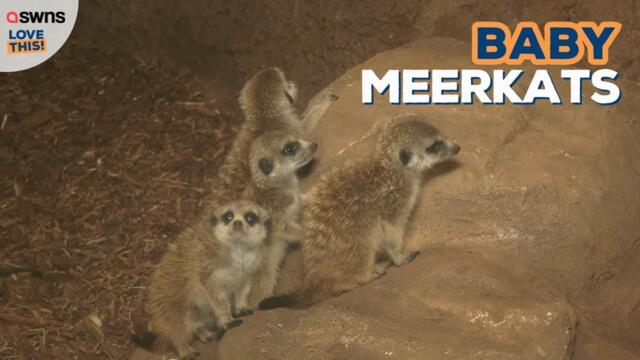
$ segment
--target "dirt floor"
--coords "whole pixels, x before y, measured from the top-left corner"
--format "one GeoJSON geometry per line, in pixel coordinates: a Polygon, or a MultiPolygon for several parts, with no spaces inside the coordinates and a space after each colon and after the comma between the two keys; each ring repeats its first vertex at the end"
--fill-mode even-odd
{"type": "Polygon", "coordinates": [[[637,3],[631,0],[612,8],[597,2],[554,1],[552,5],[518,6],[511,2],[472,2],[368,1],[368,6],[332,1],[323,2],[320,7],[299,1],[222,2],[190,1],[181,7],[167,1],[116,1],[105,3],[91,0],[81,2],[80,18],[71,40],[48,62],[32,70],[0,76],[0,359],[125,359],[131,351],[130,334],[145,323],[142,302],[152,267],[168,242],[199,213],[217,166],[228,148],[241,118],[235,95],[245,79],[264,65],[281,65],[301,86],[303,102],[350,67],[383,50],[395,47],[422,36],[441,35],[468,40],[468,24],[477,18],[489,19],[495,10],[507,24],[532,18],[542,21],[555,14],[554,20],[610,16],[609,20],[630,19],[613,65],[626,78],[638,80],[640,72],[637,20],[637,3]]]}
{"type": "Polygon", "coordinates": [[[207,182],[231,141],[237,119],[234,109],[219,108],[215,98],[204,97],[199,79],[187,71],[167,70],[163,65],[109,55],[94,49],[69,44],[54,60],[36,69],[6,77],[0,87],[3,124],[0,134],[0,165],[3,175],[0,184],[0,324],[0,355],[3,359],[24,358],[124,358],[130,349],[129,338],[134,323],[139,320],[144,286],[151,267],[163,250],[166,240],[185,227],[198,211],[208,188],[207,182]]]}

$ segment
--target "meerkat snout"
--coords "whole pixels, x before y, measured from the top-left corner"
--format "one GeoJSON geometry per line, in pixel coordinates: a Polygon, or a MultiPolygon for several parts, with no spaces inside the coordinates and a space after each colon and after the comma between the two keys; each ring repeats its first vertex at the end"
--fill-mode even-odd
{"type": "Polygon", "coordinates": [[[388,131],[384,139],[382,139],[378,145],[378,154],[387,158],[391,158],[392,162],[398,161],[405,169],[417,172],[423,172],[432,168],[436,165],[449,160],[460,152],[460,146],[449,140],[434,126],[424,121],[416,120],[409,120],[404,122],[401,128],[392,126],[388,131]],[[398,148],[399,143],[403,145],[398,148]]]}
{"type": "Polygon", "coordinates": [[[211,222],[215,230],[216,237],[222,241],[235,242],[260,243],[266,236],[266,227],[260,227],[254,226],[262,222],[268,221],[268,215],[265,210],[254,210],[250,208],[250,204],[245,204],[242,202],[237,202],[241,205],[236,206],[235,210],[231,208],[224,209],[222,213],[212,218],[211,222]],[[220,217],[221,221],[215,219],[220,217]],[[260,241],[252,241],[256,239],[260,241]]]}
{"type": "Polygon", "coordinates": [[[437,136],[431,144],[425,147],[425,156],[423,160],[426,169],[430,168],[434,165],[448,160],[459,153],[461,149],[459,145],[441,136],[437,136]]]}

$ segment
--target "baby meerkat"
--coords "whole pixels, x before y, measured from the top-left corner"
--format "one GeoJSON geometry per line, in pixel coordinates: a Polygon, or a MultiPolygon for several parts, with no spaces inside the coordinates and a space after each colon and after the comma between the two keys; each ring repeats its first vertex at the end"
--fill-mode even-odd
{"type": "Polygon", "coordinates": [[[310,192],[306,200],[303,225],[304,237],[302,249],[304,273],[302,290],[292,296],[287,295],[265,299],[260,305],[261,310],[282,306],[307,306],[327,297],[335,296],[378,278],[384,274],[389,262],[397,266],[409,263],[419,252],[405,252],[403,241],[406,226],[420,192],[425,173],[435,165],[451,158],[460,151],[460,147],[448,140],[434,127],[415,114],[399,116],[385,126],[378,135],[373,157],[350,163],[334,170],[322,178],[310,192]],[[389,261],[375,262],[379,256],[386,257],[389,261]]]}
{"type": "Polygon", "coordinates": [[[273,217],[279,231],[270,238],[267,254],[250,297],[252,305],[256,305],[263,298],[272,295],[276,283],[280,265],[288,246],[300,240],[301,234],[300,220],[301,204],[295,171],[311,161],[317,146],[300,139],[309,128],[306,124],[314,124],[326,111],[331,103],[337,99],[330,89],[325,90],[310,103],[302,120],[297,113],[294,104],[297,94],[297,89],[278,68],[267,68],[257,73],[246,83],[241,92],[240,102],[246,118],[219,172],[209,200],[209,207],[236,198],[243,197],[253,199],[273,212],[273,217]]]}
{"type": "Polygon", "coordinates": [[[295,107],[298,91],[295,83],[287,79],[282,70],[276,67],[262,69],[247,82],[241,92],[240,103],[243,111],[248,121],[262,124],[264,130],[290,129],[300,135],[306,135],[311,131],[319,119],[324,115],[328,108],[338,97],[331,88],[327,88],[320,93],[309,103],[301,118],[295,107]]]}
{"type": "Polygon", "coordinates": [[[311,161],[317,148],[316,143],[310,143],[295,136],[289,130],[281,130],[268,132],[258,138],[252,146],[249,164],[252,177],[252,181],[244,191],[243,197],[263,206],[270,214],[272,222],[272,230],[269,236],[265,252],[264,261],[260,264],[260,268],[253,277],[250,299],[250,304],[257,305],[260,300],[272,295],[276,285],[281,263],[289,245],[299,240],[302,236],[301,218],[302,204],[296,171],[311,161]]]}
{"type": "Polygon", "coordinates": [[[301,119],[294,105],[296,100],[298,91],[296,85],[292,82],[287,80],[283,72],[279,68],[271,67],[262,70],[255,74],[245,85],[241,91],[239,101],[247,122],[252,123],[261,124],[263,131],[287,129],[294,131],[301,135],[303,134],[303,128],[301,119]]]}
{"type": "Polygon", "coordinates": [[[217,331],[219,337],[224,331],[241,323],[241,319],[233,319],[252,312],[246,304],[251,285],[251,278],[262,262],[270,225],[270,218],[267,210],[252,202],[239,200],[217,208],[205,215],[193,226],[182,233],[175,243],[171,244],[155,271],[149,289],[149,299],[146,308],[151,316],[147,331],[134,335],[133,341],[147,349],[155,348],[154,344],[156,337],[171,345],[181,359],[192,359],[199,354],[189,345],[194,338],[204,342],[212,339],[217,331]]]}
{"type": "Polygon", "coordinates": [[[213,202],[221,203],[238,197],[251,180],[251,174],[248,166],[251,145],[259,136],[269,131],[280,130],[288,130],[295,136],[303,136],[318,119],[323,116],[331,103],[337,99],[330,89],[326,90],[312,101],[305,111],[304,118],[300,117],[294,104],[297,96],[297,89],[294,83],[288,80],[280,69],[272,67],[264,69],[255,74],[244,86],[241,92],[239,100],[245,119],[223,164],[218,172],[216,184],[213,188],[210,198],[213,202]]]}

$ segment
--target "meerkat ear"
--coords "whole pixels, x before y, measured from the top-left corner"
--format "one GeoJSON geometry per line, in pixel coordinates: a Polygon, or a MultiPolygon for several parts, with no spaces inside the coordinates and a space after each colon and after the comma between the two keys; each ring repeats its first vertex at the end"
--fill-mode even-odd
{"type": "Polygon", "coordinates": [[[264,224],[266,229],[268,230],[266,231],[271,231],[273,224],[271,219],[270,218],[266,220],[264,224]]]}
{"type": "Polygon", "coordinates": [[[211,215],[209,221],[211,226],[214,227],[217,225],[217,221],[218,221],[217,217],[215,215],[211,215]]]}
{"type": "Polygon", "coordinates": [[[272,172],[273,166],[271,162],[271,161],[266,158],[261,158],[258,163],[258,166],[261,171],[266,175],[268,175],[272,172]]]}
{"type": "Polygon", "coordinates": [[[402,164],[406,166],[409,162],[411,160],[412,154],[409,150],[405,149],[402,149],[399,153],[399,158],[402,163],[402,164]]]}

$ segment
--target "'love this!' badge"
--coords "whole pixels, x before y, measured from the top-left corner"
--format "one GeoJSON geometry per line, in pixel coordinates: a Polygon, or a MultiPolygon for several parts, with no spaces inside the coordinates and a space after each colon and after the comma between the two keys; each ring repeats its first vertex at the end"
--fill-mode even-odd
{"type": "Polygon", "coordinates": [[[75,23],[78,11],[78,0],[58,0],[54,1],[40,0],[1,0],[0,5],[0,72],[12,72],[24,70],[34,67],[46,61],[62,47],[70,35],[75,23]]]}

